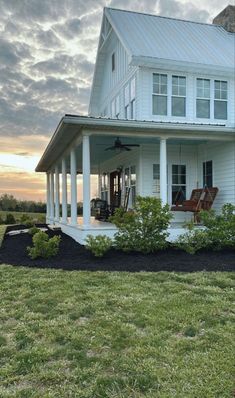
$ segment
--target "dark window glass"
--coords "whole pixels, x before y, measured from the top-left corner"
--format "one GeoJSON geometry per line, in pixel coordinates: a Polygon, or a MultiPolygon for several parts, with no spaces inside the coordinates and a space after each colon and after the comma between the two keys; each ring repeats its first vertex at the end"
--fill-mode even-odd
{"type": "Polygon", "coordinates": [[[156,115],[167,115],[167,96],[155,95],[153,97],[153,114],[156,115]]]}
{"type": "Polygon", "coordinates": [[[210,100],[202,99],[197,99],[196,104],[196,116],[199,118],[210,118],[210,100]]]}
{"type": "Polygon", "coordinates": [[[214,103],[214,117],[215,119],[219,119],[226,120],[227,118],[227,101],[223,101],[215,100],[214,103]]]}
{"type": "Polygon", "coordinates": [[[172,97],[172,115],[175,116],[180,116],[184,117],[186,114],[186,98],[184,97],[172,97]]]}
{"type": "Polygon", "coordinates": [[[115,69],[115,53],[113,53],[112,56],[112,71],[116,70],[115,69]]]}
{"type": "Polygon", "coordinates": [[[207,162],[203,162],[203,186],[207,186],[208,188],[213,187],[213,165],[212,161],[205,161],[207,162]]]}
{"type": "Polygon", "coordinates": [[[186,199],[186,165],[172,165],[172,204],[181,203],[186,199]]]}

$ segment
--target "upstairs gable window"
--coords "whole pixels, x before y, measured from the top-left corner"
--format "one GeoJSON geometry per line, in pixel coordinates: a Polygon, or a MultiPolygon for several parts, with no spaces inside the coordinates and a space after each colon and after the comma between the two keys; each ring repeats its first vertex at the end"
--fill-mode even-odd
{"type": "Polygon", "coordinates": [[[152,111],[153,115],[167,115],[167,76],[166,74],[162,74],[154,73],[153,76],[153,86],[152,107],[152,111]]]}
{"type": "Polygon", "coordinates": [[[227,81],[223,81],[215,80],[214,83],[214,118],[217,119],[221,119],[226,120],[227,118],[227,81]]]}
{"type": "Polygon", "coordinates": [[[186,115],[186,77],[180,76],[172,76],[172,116],[185,117],[186,115]]]}
{"type": "Polygon", "coordinates": [[[208,79],[197,78],[197,89],[196,110],[196,114],[197,118],[210,118],[210,80],[208,79]]]}
{"type": "Polygon", "coordinates": [[[115,53],[113,53],[112,56],[112,73],[115,69],[115,53]]]}
{"type": "Polygon", "coordinates": [[[135,78],[133,78],[130,83],[130,119],[135,119],[136,115],[135,115],[136,93],[136,82],[135,78]]]}
{"type": "Polygon", "coordinates": [[[124,99],[125,113],[124,111],[125,115],[125,119],[129,119],[129,110],[130,106],[129,105],[130,99],[129,84],[126,87],[125,85],[124,94],[124,99]]]}

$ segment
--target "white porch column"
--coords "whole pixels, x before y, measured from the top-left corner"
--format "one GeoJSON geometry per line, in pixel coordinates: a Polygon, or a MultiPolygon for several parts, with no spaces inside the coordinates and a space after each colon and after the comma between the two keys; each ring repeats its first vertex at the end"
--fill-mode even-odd
{"type": "Polygon", "coordinates": [[[91,214],[90,207],[90,142],[88,134],[83,136],[82,149],[82,155],[83,187],[83,225],[85,226],[89,226],[90,224],[90,218],[91,214]]]}
{"type": "Polygon", "coordinates": [[[50,221],[53,222],[54,222],[54,171],[51,171],[50,174],[50,221]]]}
{"type": "Polygon", "coordinates": [[[60,190],[59,173],[59,167],[60,166],[56,165],[55,170],[55,221],[59,221],[60,219],[60,190]]]}
{"type": "Polygon", "coordinates": [[[47,180],[47,190],[46,195],[47,199],[46,210],[46,222],[49,222],[50,216],[50,199],[51,201],[50,196],[50,173],[47,172],[46,174],[47,180]]]}
{"type": "Polygon", "coordinates": [[[62,159],[62,222],[66,224],[67,224],[67,175],[66,162],[66,158],[62,159]]]}
{"type": "Polygon", "coordinates": [[[167,146],[166,139],[160,139],[160,197],[162,201],[162,205],[168,204],[167,203],[167,146]]]}
{"type": "Polygon", "coordinates": [[[71,151],[70,156],[70,163],[71,183],[71,225],[77,225],[77,176],[76,157],[76,151],[74,147],[71,151]]]}

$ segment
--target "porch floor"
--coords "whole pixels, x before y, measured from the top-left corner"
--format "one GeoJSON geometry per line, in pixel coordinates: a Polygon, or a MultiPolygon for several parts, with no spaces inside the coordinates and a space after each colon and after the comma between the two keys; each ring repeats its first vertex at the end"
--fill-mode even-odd
{"type": "MultiPolygon", "coordinates": [[[[70,224],[70,220],[68,217],[68,222],[69,223],[65,224],[61,222],[55,222],[55,226],[61,227],[61,230],[66,234],[70,236],[77,241],[82,244],[84,244],[86,237],[90,234],[94,236],[100,235],[105,235],[111,238],[113,238],[117,230],[116,226],[109,222],[105,222],[97,220],[93,217],[91,217],[90,226],[83,226],[83,217],[79,216],[77,219],[77,225],[75,226],[70,224]]],[[[173,220],[168,230],[169,236],[167,241],[171,242],[175,241],[178,237],[180,235],[186,232],[186,229],[183,222],[175,222],[173,220]]],[[[198,228],[204,228],[199,225],[198,228]]]]}

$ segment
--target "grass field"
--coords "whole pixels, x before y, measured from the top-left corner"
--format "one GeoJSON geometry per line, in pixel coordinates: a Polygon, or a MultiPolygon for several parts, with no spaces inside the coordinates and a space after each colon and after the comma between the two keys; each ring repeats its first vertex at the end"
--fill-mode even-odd
{"type": "Polygon", "coordinates": [[[2,211],[1,209],[0,213],[0,217],[3,219],[5,219],[6,215],[10,213],[11,214],[15,217],[16,221],[16,222],[20,222],[22,215],[26,215],[30,218],[38,220],[41,222],[45,222],[45,217],[46,217],[44,213],[38,213],[22,212],[6,211],[2,211]]]}
{"type": "Polygon", "coordinates": [[[1,286],[0,295],[1,304],[0,325],[0,398],[142,398],[197,398],[232,398],[233,385],[234,335],[234,313],[231,307],[234,296],[234,275],[230,273],[197,273],[193,274],[159,273],[141,273],[69,272],[53,270],[26,269],[4,265],[0,267],[1,286]]]}

